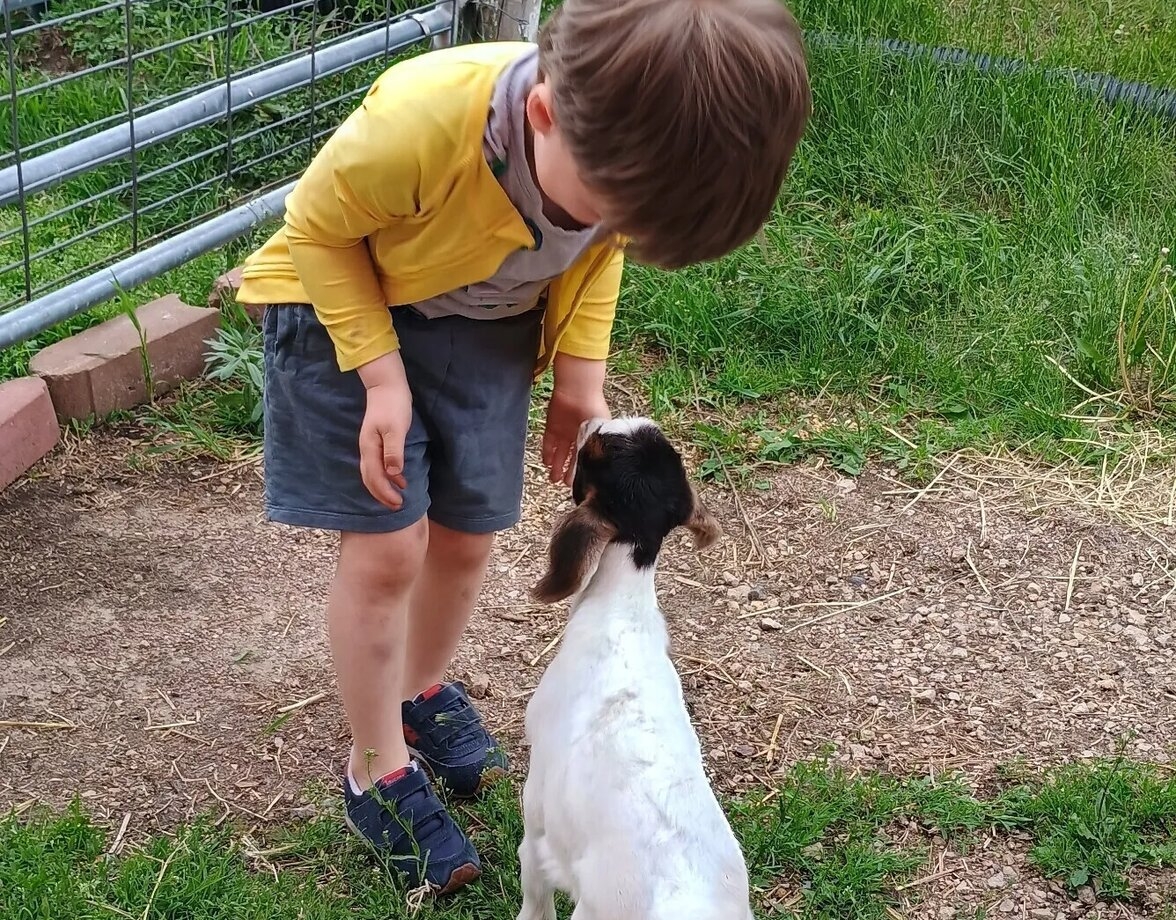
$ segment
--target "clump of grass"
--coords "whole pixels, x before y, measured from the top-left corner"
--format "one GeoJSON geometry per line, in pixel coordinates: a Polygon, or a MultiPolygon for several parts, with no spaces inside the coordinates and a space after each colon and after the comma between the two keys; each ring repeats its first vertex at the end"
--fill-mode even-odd
{"type": "Polygon", "coordinates": [[[797,764],[770,795],[741,800],[732,806],[733,825],[740,837],[756,886],[771,890],[782,879],[802,896],[800,915],[806,918],[885,917],[887,905],[896,902],[896,888],[925,860],[924,852],[893,843],[896,821],[917,822],[934,832],[955,837],[984,825],[988,811],[957,779],[907,781],[879,775],[854,777],[822,760],[797,764]]]}
{"type": "Polygon", "coordinates": [[[1171,281],[1172,267],[1168,262],[1170,251],[1166,246],[1148,276],[1142,290],[1134,295],[1125,294],[1120,310],[1116,346],[1119,374],[1125,400],[1128,404],[1148,413],[1163,413],[1176,399],[1176,298],[1171,281]]]}
{"type": "Polygon", "coordinates": [[[1030,855],[1047,876],[1061,879],[1072,888],[1091,884],[1103,897],[1120,898],[1130,895],[1128,873],[1136,867],[1176,866],[1176,780],[1171,773],[1161,774],[1156,767],[1120,758],[1068,765],[1050,772],[1037,783],[1019,785],[1003,793],[996,805],[1002,823],[1027,829],[1036,840],[1030,855]]]}

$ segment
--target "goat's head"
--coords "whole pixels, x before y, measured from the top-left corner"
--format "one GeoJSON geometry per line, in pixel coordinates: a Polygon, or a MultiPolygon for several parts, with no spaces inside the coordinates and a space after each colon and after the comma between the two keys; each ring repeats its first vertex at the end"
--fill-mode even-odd
{"type": "Polygon", "coordinates": [[[606,545],[615,541],[630,546],[633,562],[638,568],[653,566],[666,536],[680,525],[692,532],[696,549],[702,550],[715,542],[721,531],[717,520],[702,504],[685,471],[681,456],[654,422],[641,416],[607,420],[594,419],[584,422],[579,433],[572,491],[576,507],[558,524],[550,545],[548,571],[532,592],[535,598],[546,603],[564,599],[577,591],[598,562],[606,545]]]}

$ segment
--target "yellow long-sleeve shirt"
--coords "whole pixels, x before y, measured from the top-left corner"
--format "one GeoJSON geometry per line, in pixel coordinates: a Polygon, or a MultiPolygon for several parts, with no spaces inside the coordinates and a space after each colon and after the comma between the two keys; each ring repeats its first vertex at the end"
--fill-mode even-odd
{"type": "MultiPolygon", "coordinates": [[[[397,63],[378,78],[360,105],[328,140],[287,198],[284,226],[246,260],[238,300],[250,304],[311,303],[333,341],[340,370],[352,370],[399,348],[388,307],[415,303],[491,277],[511,251],[534,246],[533,236],[485,162],[482,144],[489,104],[498,75],[523,50],[519,42],[468,45],[434,51],[397,63]]],[[[613,240],[594,245],[548,288],[543,338],[534,373],[541,375],[557,353],[599,360],[607,357],[623,267],[623,252],[613,240]]]]}

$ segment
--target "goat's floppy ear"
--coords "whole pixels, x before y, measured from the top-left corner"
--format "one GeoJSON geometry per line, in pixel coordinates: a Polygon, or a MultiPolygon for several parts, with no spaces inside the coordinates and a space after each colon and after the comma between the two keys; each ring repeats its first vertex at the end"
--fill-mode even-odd
{"type": "Polygon", "coordinates": [[[691,489],[693,504],[691,514],[684,526],[693,534],[695,550],[701,551],[714,544],[722,532],[721,527],[718,521],[702,502],[696,489],[692,485],[691,489]]]}
{"type": "Polygon", "coordinates": [[[578,590],[591,569],[597,562],[606,545],[615,535],[615,530],[597,514],[590,499],[579,505],[563,519],[557,528],[550,543],[548,570],[531,592],[534,598],[543,603],[552,603],[567,598],[578,590]]]}

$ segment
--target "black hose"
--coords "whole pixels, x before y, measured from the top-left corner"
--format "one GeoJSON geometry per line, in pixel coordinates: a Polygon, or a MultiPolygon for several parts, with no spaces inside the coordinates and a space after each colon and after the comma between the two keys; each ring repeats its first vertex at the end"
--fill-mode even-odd
{"type": "MultiPolygon", "coordinates": [[[[994,72],[1005,75],[1022,73],[1030,69],[1031,65],[1016,59],[980,54],[957,48],[933,47],[896,39],[861,39],[834,33],[813,33],[806,35],[806,42],[812,45],[839,46],[873,46],[888,54],[905,56],[909,58],[928,57],[937,62],[955,65],[969,65],[984,73],[994,72]]],[[[1144,82],[1124,80],[1111,75],[1092,73],[1064,68],[1044,70],[1045,76],[1068,79],[1079,88],[1100,96],[1109,104],[1123,102],[1168,118],[1176,119],[1176,89],[1155,86],[1144,82]]]]}

